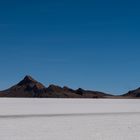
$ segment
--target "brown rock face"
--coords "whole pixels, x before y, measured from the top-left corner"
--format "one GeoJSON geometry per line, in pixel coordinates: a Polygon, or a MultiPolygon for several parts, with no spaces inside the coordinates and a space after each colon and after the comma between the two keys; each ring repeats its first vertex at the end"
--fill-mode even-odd
{"type": "Polygon", "coordinates": [[[17,84],[17,86],[22,86],[20,87],[24,86],[27,86],[31,88],[35,87],[35,88],[39,89],[37,90],[43,89],[46,87],[44,85],[40,83],[35,80],[30,76],[25,76],[25,77],[22,81],[17,84]]]}
{"type": "Polygon", "coordinates": [[[25,78],[20,82],[16,85],[6,90],[1,92],[0,95],[0,96],[11,97],[37,97],[41,96],[41,93],[43,93],[45,89],[45,86],[42,84],[33,79],[31,76],[25,76],[25,78]]]}
{"type": "Polygon", "coordinates": [[[74,90],[71,89],[67,87],[62,87],[64,88],[55,85],[51,85],[46,89],[47,91],[47,93],[51,96],[49,97],[56,98],[81,98],[81,96],[77,95],[74,90]]]}
{"type": "Polygon", "coordinates": [[[108,96],[112,96],[111,95],[101,92],[95,91],[85,90],[80,88],[76,90],[76,93],[80,95],[84,98],[107,98],[108,96]]]}
{"type": "Polygon", "coordinates": [[[51,85],[47,88],[42,84],[34,79],[30,76],[25,76],[25,78],[17,84],[14,86],[6,90],[0,92],[0,97],[25,97],[35,98],[33,97],[40,98],[105,98],[110,95],[100,92],[94,91],[90,91],[84,90],[80,88],[76,90],[71,89],[65,86],[66,87],[62,87],[64,88],[55,85],[51,85]]]}

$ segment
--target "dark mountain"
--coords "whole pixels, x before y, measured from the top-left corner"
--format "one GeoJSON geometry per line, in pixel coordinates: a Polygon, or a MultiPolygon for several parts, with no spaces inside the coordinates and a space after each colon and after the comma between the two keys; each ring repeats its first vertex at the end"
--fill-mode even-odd
{"type": "Polygon", "coordinates": [[[95,91],[85,90],[80,88],[76,90],[76,93],[80,95],[84,98],[100,98],[107,97],[111,96],[111,95],[101,92],[95,91]]]}
{"type": "Polygon", "coordinates": [[[134,98],[140,98],[140,88],[134,90],[132,90],[127,93],[123,95],[123,97],[134,98]]]}
{"type": "Polygon", "coordinates": [[[30,76],[26,76],[23,80],[16,85],[6,90],[0,92],[0,96],[3,97],[37,97],[41,96],[42,92],[43,94],[46,88],[45,86],[35,80],[30,76]]]}
{"type": "Polygon", "coordinates": [[[65,86],[66,87],[60,87],[55,85],[51,85],[47,88],[42,84],[39,82],[35,80],[30,76],[25,76],[25,78],[20,82],[14,86],[6,90],[2,91],[0,91],[0,97],[27,97],[34,98],[32,97],[41,98],[107,98],[111,96],[111,95],[104,93],[96,91],[92,91],[86,90],[80,88],[76,90],[71,89],[65,86]]]}
{"type": "Polygon", "coordinates": [[[55,85],[51,85],[45,90],[47,90],[47,94],[49,97],[56,98],[80,98],[83,97],[75,93],[75,91],[69,88],[65,87],[63,88],[55,85]]]}

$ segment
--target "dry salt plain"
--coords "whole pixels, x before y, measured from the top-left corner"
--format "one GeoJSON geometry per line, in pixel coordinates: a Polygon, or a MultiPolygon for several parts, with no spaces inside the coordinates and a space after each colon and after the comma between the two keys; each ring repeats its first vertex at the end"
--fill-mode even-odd
{"type": "Polygon", "coordinates": [[[66,99],[12,99],[0,98],[0,140],[140,140],[140,100],[134,99],[99,99],[66,99]]]}

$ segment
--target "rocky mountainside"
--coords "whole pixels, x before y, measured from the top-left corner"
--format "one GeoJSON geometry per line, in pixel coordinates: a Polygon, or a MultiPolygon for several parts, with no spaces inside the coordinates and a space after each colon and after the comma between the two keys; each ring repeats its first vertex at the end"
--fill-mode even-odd
{"type": "Polygon", "coordinates": [[[25,76],[25,78],[17,84],[10,88],[6,90],[0,92],[0,96],[3,97],[37,97],[41,94],[45,92],[46,87],[42,84],[33,79],[31,76],[25,76]]]}
{"type": "Polygon", "coordinates": [[[113,96],[102,92],[95,91],[91,91],[85,90],[80,88],[76,90],[71,89],[67,87],[61,87],[54,85],[50,85],[50,86],[46,88],[44,85],[39,82],[35,80],[30,76],[25,76],[25,78],[17,84],[6,90],[2,91],[0,91],[0,97],[20,97],[41,98],[107,98],[111,96],[113,96]]]}
{"type": "Polygon", "coordinates": [[[134,98],[140,98],[140,88],[134,90],[132,90],[127,93],[123,95],[123,97],[134,98]]]}

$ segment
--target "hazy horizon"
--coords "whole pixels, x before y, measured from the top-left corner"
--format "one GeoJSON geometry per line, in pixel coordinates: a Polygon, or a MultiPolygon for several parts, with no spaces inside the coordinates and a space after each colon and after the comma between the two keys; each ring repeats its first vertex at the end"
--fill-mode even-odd
{"type": "Polygon", "coordinates": [[[140,69],[139,63],[140,57],[140,40],[139,42],[140,34],[140,11],[139,6],[140,2],[135,0],[131,1],[123,1],[119,0],[115,1],[107,0],[94,0],[92,1],[88,0],[84,1],[74,0],[63,1],[59,0],[46,1],[40,0],[41,1],[33,0],[35,1],[27,0],[21,1],[13,0],[15,1],[6,0],[0,2],[0,61],[1,65],[0,72],[0,90],[6,89],[20,81],[26,75],[30,75],[37,80],[45,85],[54,84],[62,86],[68,86],[75,89],[80,87],[85,89],[96,90],[114,94],[120,94],[125,93],[132,89],[140,87],[140,77],[139,73],[140,69]]]}

